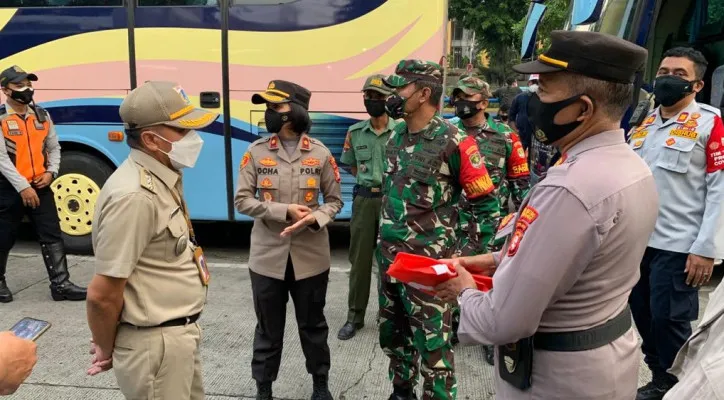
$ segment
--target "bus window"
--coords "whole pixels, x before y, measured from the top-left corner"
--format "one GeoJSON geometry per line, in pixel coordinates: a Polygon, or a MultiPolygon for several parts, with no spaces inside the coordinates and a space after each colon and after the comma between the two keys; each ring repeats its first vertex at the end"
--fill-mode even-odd
{"type": "Polygon", "coordinates": [[[526,24],[523,35],[521,50],[521,59],[531,58],[535,56],[534,52],[538,26],[543,17],[546,7],[546,6],[540,3],[532,3],[529,9],[528,15],[526,19],[526,24]]]}
{"type": "Polygon", "coordinates": [[[290,3],[298,0],[232,0],[231,3],[233,5],[276,5],[290,3]]]}
{"type": "Polygon", "coordinates": [[[123,6],[123,0],[0,0],[0,8],[13,8],[50,7],[76,7],[93,6],[116,7],[123,6]]]}
{"type": "Polygon", "coordinates": [[[575,0],[573,3],[572,18],[571,22],[574,26],[578,25],[589,24],[598,21],[603,6],[604,0],[575,0]]]}
{"type": "Polygon", "coordinates": [[[155,7],[164,6],[218,6],[218,0],[138,0],[138,6],[157,6],[155,7]]]}

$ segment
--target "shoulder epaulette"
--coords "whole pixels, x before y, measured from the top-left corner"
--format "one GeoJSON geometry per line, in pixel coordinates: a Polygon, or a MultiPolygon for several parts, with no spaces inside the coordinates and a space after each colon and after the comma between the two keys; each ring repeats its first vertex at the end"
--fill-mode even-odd
{"type": "Polygon", "coordinates": [[[720,109],[707,104],[700,103],[698,104],[701,109],[713,113],[718,116],[721,116],[721,112],[720,109]]]}
{"type": "Polygon", "coordinates": [[[34,104],[30,104],[29,106],[35,113],[38,121],[42,123],[43,122],[47,121],[49,114],[45,109],[40,106],[38,106],[34,104]]]}
{"type": "Polygon", "coordinates": [[[348,131],[350,132],[355,130],[362,129],[365,125],[367,121],[365,120],[363,120],[349,126],[348,131]]]}
{"type": "Polygon", "coordinates": [[[259,145],[260,144],[266,143],[270,140],[272,136],[267,136],[269,137],[265,137],[258,139],[255,141],[249,144],[248,148],[259,145]]]}
{"type": "Polygon", "coordinates": [[[319,140],[315,138],[309,137],[311,143],[317,145],[324,146],[324,144],[319,140]]]}
{"type": "Polygon", "coordinates": [[[152,174],[148,170],[144,168],[139,165],[139,182],[141,187],[155,194],[155,190],[153,178],[152,174]]]}

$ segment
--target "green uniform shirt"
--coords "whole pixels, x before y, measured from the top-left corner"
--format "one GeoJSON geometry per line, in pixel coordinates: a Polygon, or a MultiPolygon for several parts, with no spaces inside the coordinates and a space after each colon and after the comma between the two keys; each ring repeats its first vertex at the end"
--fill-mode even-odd
{"type": "Polygon", "coordinates": [[[343,151],[340,162],[357,168],[356,183],[362,186],[369,187],[380,187],[382,184],[383,166],[386,146],[391,133],[398,123],[390,117],[387,126],[383,132],[378,135],[372,127],[370,119],[356,123],[349,128],[345,141],[343,151]]]}

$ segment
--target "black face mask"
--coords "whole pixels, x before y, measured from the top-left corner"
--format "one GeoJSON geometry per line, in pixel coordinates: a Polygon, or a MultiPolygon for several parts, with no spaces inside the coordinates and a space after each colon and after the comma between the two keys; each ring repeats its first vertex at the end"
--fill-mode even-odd
{"type": "Polygon", "coordinates": [[[28,88],[22,91],[18,91],[10,89],[11,93],[9,97],[21,104],[29,104],[33,101],[34,89],[32,88],[28,88]]]}
{"type": "Polygon", "coordinates": [[[656,78],[654,82],[654,94],[656,99],[662,106],[667,107],[672,106],[681,100],[689,94],[693,92],[693,88],[695,81],[687,81],[686,79],[672,75],[664,75],[656,78]]]}
{"type": "Polygon", "coordinates": [[[408,98],[402,98],[399,94],[395,93],[386,99],[385,108],[386,113],[392,118],[395,119],[403,118],[405,114],[405,106],[408,98]]]}
{"type": "Polygon", "coordinates": [[[290,112],[281,113],[269,108],[265,112],[265,118],[266,130],[270,133],[279,133],[282,127],[285,123],[289,121],[290,112]]]}
{"type": "Polygon", "coordinates": [[[481,101],[456,100],[454,106],[455,104],[455,115],[461,119],[465,120],[470,118],[478,114],[481,110],[477,108],[477,104],[481,101]]]}
{"type": "Polygon", "coordinates": [[[368,114],[372,117],[379,117],[385,114],[385,104],[386,104],[385,100],[377,99],[364,99],[364,104],[368,114]]]}
{"type": "Polygon", "coordinates": [[[563,109],[579,100],[583,95],[577,95],[561,101],[550,103],[544,103],[540,101],[539,95],[535,93],[529,98],[528,109],[528,114],[536,128],[535,136],[538,141],[544,144],[549,144],[557,141],[566,136],[582,124],[582,121],[576,121],[562,125],[554,124],[554,117],[563,109]]]}

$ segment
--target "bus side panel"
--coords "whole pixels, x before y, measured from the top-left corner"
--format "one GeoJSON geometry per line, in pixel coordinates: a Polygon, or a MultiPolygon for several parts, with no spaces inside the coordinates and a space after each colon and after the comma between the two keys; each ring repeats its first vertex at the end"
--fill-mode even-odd
{"type": "MultiPolygon", "coordinates": [[[[195,107],[200,107],[200,92],[222,92],[221,41],[221,29],[220,10],[218,6],[198,7],[180,7],[155,6],[151,7],[135,7],[135,40],[137,79],[139,85],[148,80],[174,81],[180,85],[179,95],[187,98],[195,107]]],[[[183,171],[184,181],[184,192],[193,220],[227,220],[226,179],[223,118],[219,117],[212,125],[200,132],[204,145],[195,167],[183,171]]],[[[221,114],[223,106],[208,110],[221,114]]]]}
{"type": "MultiPolygon", "coordinates": [[[[302,2],[283,5],[270,5],[258,8],[247,6],[232,6],[230,10],[230,30],[229,35],[231,107],[233,118],[245,121],[242,128],[255,139],[268,134],[262,129],[264,106],[252,105],[250,100],[253,93],[264,90],[271,80],[281,79],[295,82],[311,90],[310,114],[313,122],[310,135],[323,141],[339,161],[347,128],[357,121],[368,118],[364,108],[361,90],[367,77],[376,73],[391,74],[400,59],[419,58],[439,62],[444,54],[445,11],[448,3],[443,0],[403,0],[382,2],[361,0],[354,0],[341,5],[334,1],[316,1],[313,14],[303,10],[302,2]],[[299,32],[288,28],[290,24],[308,28],[299,32]],[[355,18],[349,18],[349,13],[357,13],[355,18]]],[[[348,220],[351,216],[353,177],[342,164],[342,188],[344,207],[336,220],[348,220]]],[[[233,140],[233,165],[237,167],[248,145],[245,141],[233,140]]],[[[236,219],[247,218],[237,213],[236,219]]]]}

